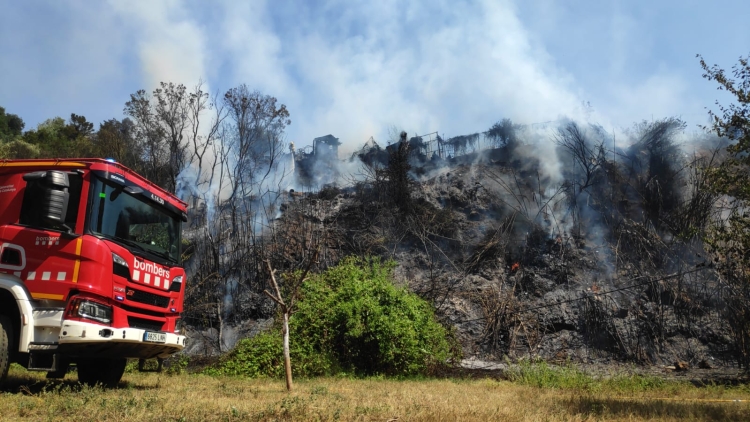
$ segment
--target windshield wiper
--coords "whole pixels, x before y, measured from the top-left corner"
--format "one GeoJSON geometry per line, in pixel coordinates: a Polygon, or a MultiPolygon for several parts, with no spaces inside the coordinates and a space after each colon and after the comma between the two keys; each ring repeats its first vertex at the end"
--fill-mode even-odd
{"type": "Polygon", "coordinates": [[[110,235],[102,233],[96,233],[99,237],[114,241],[121,244],[134,247],[144,252],[148,252],[143,246],[138,243],[134,241],[115,236],[110,235]]]}
{"type": "Polygon", "coordinates": [[[127,239],[122,238],[117,236],[111,236],[112,240],[114,240],[118,242],[123,243],[126,245],[132,246],[144,252],[151,252],[137,242],[127,239]]]}
{"type": "Polygon", "coordinates": [[[164,259],[168,264],[177,262],[165,252],[161,252],[147,248],[138,242],[128,239],[121,238],[121,237],[104,234],[98,234],[102,237],[127,246],[131,246],[138,249],[142,253],[155,256],[164,259]]]}
{"type": "Polygon", "coordinates": [[[126,239],[116,236],[101,234],[101,236],[108,239],[120,244],[133,247],[137,249],[142,253],[151,254],[159,256],[152,251],[146,248],[138,242],[132,240],[126,239]]]}

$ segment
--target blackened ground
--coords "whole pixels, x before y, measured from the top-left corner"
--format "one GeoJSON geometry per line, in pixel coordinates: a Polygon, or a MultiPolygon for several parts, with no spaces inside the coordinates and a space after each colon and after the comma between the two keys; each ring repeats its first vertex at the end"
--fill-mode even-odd
{"type": "MultiPolygon", "coordinates": [[[[396,280],[435,304],[440,320],[455,329],[466,359],[485,363],[491,368],[465,367],[456,371],[500,371],[497,364],[522,358],[541,359],[555,363],[569,362],[596,371],[637,366],[637,371],[698,381],[738,377],[729,327],[721,314],[723,291],[698,240],[681,240],[640,217],[632,200],[606,202],[611,190],[592,190],[590,195],[578,195],[575,206],[556,190],[556,182],[539,175],[538,163],[526,163],[502,149],[431,163],[412,169],[411,199],[407,205],[390,202],[382,187],[388,185],[387,173],[382,180],[369,180],[344,189],[328,189],[322,194],[291,195],[276,223],[276,236],[294,232],[300,226],[311,225],[326,236],[321,255],[330,266],[346,255],[376,255],[397,261],[396,280]],[[692,369],[677,373],[666,368],[683,361],[692,369]],[[626,211],[612,209],[615,202],[626,211]]],[[[234,305],[233,312],[253,318],[229,318],[194,331],[190,354],[215,354],[229,350],[239,338],[251,335],[268,326],[272,313],[257,315],[256,309],[270,309],[264,296],[255,292],[234,305]]],[[[617,182],[626,178],[601,172],[597,177],[617,182]]],[[[630,189],[617,186],[612,192],[630,189]]]]}

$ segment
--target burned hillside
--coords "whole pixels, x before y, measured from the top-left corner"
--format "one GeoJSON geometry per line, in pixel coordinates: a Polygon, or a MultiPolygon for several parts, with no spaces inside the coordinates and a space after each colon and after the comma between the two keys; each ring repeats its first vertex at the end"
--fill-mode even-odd
{"type": "MultiPolygon", "coordinates": [[[[682,122],[672,118],[636,125],[618,142],[600,127],[569,122],[538,132],[503,121],[484,133],[429,142],[404,136],[385,149],[373,141],[355,155],[361,176],[310,192],[281,192],[278,208],[269,214],[262,237],[239,235],[228,212],[223,229],[213,231],[213,242],[194,242],[191,251],[198,284],[188,292],[195,311],[189,316],[204,353],[212,347],[225,351],[239,337],[257,332],[274,316],[274,306],[261,294],[265,287],[263,260],[269,259],[280,272],[298,269],[315,252],[317,270],[329,267],[348,255],[384,257],[398,262],[397,277],[407,287],[433,303],[444,323],[455,328],[465,356],[485,359],[530,356],[552,360],[590,362],[604,359],[647,364],[670,364],[679,360],[708,366],[729,363],[734,357],[732,329],[722,311],[728,291],[716,274],[700,241],[721,197],[706,188],[705,169],[721,158],[715,138],[686,139],[682,122]]],[[[313,175],[316,167],[307,165],[305,171],[313,175]]],[[[336,163],[327,156],[326,169],[336,163]]]]}

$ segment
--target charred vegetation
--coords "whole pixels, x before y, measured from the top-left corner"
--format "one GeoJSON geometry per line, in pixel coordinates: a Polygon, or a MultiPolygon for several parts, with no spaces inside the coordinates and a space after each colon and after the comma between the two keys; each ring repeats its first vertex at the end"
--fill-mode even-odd
{"type": "Polygon", "coordinates": [[[200,290],[200,279],[221,278],[219,271],[196,270],[198,281],[192,301],[213,303],[203,315],[218,315],[220,305],[223,323],[245,327],[242,335],[251,334],[274,316],[273,305],[262,296],[265,259],[281,272],[297,270],[315,249],[320,255],[311,271],[328,269],[348,256],[379,256],[397,261],[396,279],[435,305],[442,322],[455,328],[465,355],[487,359],[517,358],[527,356],[592,363],[613,361],[658,364],[706,361],[732,363],[735,346],[727,318],[719,311],[729,299],[716,274],[707,262],[702,239],[715,214],[719,195],[710,189],[709,168],[720,161],[719,149],[700,149],[686,155],[684,125],[675,118],[637,124],[618,142],[600,127],[564,121],[556,130],[539,131],[502,121],[483,134],[434,141],[438,149],[418,137],[401,136],[384,150],[372,140],[352,157],[361,164],[359,177],[323,185],[314,190],[285,192],[276,212],[246,246],[230,247],[237,255],[222,259],[220,250],[206,250],[197,261],[226,260],[223,275],[235,270],[239,280],[232,290],[200,290]]]}

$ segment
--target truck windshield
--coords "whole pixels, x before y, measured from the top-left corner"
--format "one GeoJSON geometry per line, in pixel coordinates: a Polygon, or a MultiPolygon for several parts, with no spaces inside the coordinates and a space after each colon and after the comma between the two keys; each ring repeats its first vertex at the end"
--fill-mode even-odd
{"type": "Polygon", "coordinates": [[[132,195],[126,191],[124,187],[101,179],[97,177],[92,177],[91,190],[91,208],[89,212],[89,230],[94,234],[113,240],[122,244],[137,255],[150,255],[162,258],[157,260],[167,261],[174,264],[179,263],[180,249],[181,221],[163,208],[145,199],[141,199],[139,195],[132,195]]]}

